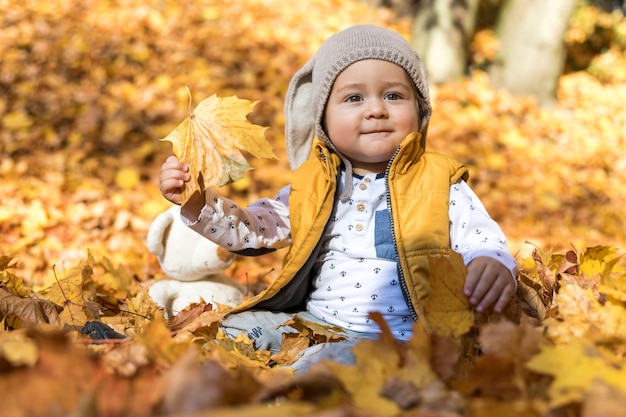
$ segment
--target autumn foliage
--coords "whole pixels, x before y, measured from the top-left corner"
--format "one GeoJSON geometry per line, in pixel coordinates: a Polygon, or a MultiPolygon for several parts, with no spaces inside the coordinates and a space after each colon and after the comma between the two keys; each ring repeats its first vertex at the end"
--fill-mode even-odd
{"type": "MultiPolygon", "coordinates": [[[[265,133],[278,159],[248,159],[254,169],[220,191],[242,203],[275,193],[290,176],[283,140],[283,98],[290,78],[328,35],[353,23],[372,22],[409,34],[411,21],[351,0],[199,2],[158,1],[32,1],[0,0],[0,329],[0,385],[3,416],[89,415],[94,416],[210,415],[333,416],[622,416],[626,395],[626,272],[622,249],[626,243],[623,208],[626,204],[626,113],[622,107],[626,93],[626,25],[623,18],[585,7],[578,8],[567,32],[568,72],[560,79],[557,106],[542,109],[529,97],[514,97],[491,88],[483,69],[493,60],[495,44],[490,28],[481,28],[472,41],[472,72],[459,82],[431,87],[434,111],[427,146],[463,161],[470,169],[470,183],[507,235],[520,266],[519,291],[505,317],[478,317],[474,330],[457,339],[444,332],[429,333],[417,322],[412,342],[400,345],[384,330],[380,340],[359,344],[355,367],[323,363],[305,375],[294,376],[277,365],[288,364],[299,349],[331,338],[325,329],[297,322],[287,323],[300,332],[286,340],[278,357],[253,349],[248,338],[227,339],[218,327],[223,314],[199,303],[167,321],[147,294],[149,283],[165,278],[144,243],[149,223],[169,205],[158,193],[158,168],[173,147],[162,140],[190,115],[188,87],[195,103],[214,94],[258,101],[248,119],[269,128],[265,133]],[[87,323],[102,323],[109,327],[85,332],[87,323]]],[[[238,258],[227,272],[255,293],[276,276],[282,253],[253,259],[238,258]]]]}

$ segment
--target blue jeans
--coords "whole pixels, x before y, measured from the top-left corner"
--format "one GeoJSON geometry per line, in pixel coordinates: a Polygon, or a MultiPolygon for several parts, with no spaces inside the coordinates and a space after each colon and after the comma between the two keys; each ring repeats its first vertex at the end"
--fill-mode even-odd
{"type": "MultiPolygon", "coordinates": [[[[230,315],[220,324],[228,337],[235,338],[244,332],[254,343],[255,349],[269,350],[272,354],[280,351],[283,333],[298,333],[296,329],[281,325],[294,317],[294,314],[257,310],[252,310],[230,315]]],[[[301,373],[306,371],[314,364],[322,360],[329,360],[348,365],[352,365],[356,362],[352,349],[359,340],[366,339],[378,339],[378,333],[362,333],[344,329],[344,332],[337,334],[347,339],[342,341],[316,344],[303,350],[298,360],[289,367],[296,373],[301,373]]],[[[327,324],[305,311],[296,314],[304,319],[324,325],[327,324]]]]}

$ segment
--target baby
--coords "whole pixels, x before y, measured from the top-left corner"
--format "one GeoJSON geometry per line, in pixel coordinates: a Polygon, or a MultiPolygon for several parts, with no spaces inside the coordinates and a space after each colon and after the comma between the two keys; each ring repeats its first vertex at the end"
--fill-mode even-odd
{"type": "MultiPolygon", "coordinates": [[[[253,339],[257,348],[278,351],[285,329],[279,325],[297,314],[307,320],[341,327],[345,342],[325,343],[306,348],[293,368],[301,372],[322,358],[353,363],[351,348],[358,339],[376,337],[380,330],[368,313],[380,312],[398,340],[409,340],[420,302],[430,295],[429,257],[461,257],[468,271],[462,288],[478,312],[503,311],[516,289],[517,266],[508,249],[505,236],[467,184],[467,169],[460,163],[443,155],[425,151],[426,137],[431,111],[427,81],[421,59],[399,33],[372,25],[357,25],[330,36],[290,82],[285,105],[287,151],[293,172],[291,183],[279,191],[275,199],[265,198],[241,208],[212,189],[194,195],[180,210],[185,223],[203,236],[237,254],[260,255],[289,245],[279,277],[263,292],[236,307],[222,324],[227,334],[234,337],[243,332],[253,339]]],[[[160,189],[165,198],[180,205],[182,186],[191,179],[186,165],[171,156],[161,166],[160,189]]]]}

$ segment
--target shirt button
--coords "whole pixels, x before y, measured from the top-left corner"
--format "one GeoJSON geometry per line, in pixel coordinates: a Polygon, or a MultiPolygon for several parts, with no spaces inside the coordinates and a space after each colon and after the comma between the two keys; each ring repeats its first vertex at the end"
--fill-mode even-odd
{"type": "Polygon", "coordinates": [[[360,184],[359,185],[359,189],[364,190],[368,189],[367,188],[367,185],[362,183],[360,184]]]}
{"type": "Polygon", "coordinates": [[[357,224],[355,227],[356,230],[359,231],[359,232],[363,230],[363,225],[361,224],[357,224]]]}
{"type": "Polygon", "coordinates": [[[364,178],[364,182],[370,183],[373,181],[369,178],[364,178]]]}
{"type": "Polygon", "coordinates": [[[357,206],[356,207],[359,212],[363,212],[365,209],[365,204],[363,203],[357,203],[357,206]]]}

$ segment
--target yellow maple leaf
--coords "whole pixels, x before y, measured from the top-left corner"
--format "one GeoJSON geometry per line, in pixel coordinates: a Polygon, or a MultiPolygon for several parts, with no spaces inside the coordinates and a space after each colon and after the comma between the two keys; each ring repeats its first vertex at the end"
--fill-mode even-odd
{"type": "Polygon", "coordinates": [[[87,321],[96,319],[93,313],[88,307],[88,302],[95,299],[95,289],[91,283],[95,265],[95,259],[89,252],[86,260],[81,262],[73,268],[63,277],[56,277],[55,271],[55,283],[49,287],[41,291],[45,299],[63,307],[63,311],[59,314],[59,318],[62,325],[77,326],[82,327],[87,321]]]}
{"type": "Polygon", "coordinates": [[[579,402],[585,397],[585,393],[590,390],[595,381],[601,381],[621,391],[626,393],[626,372],[619,364],[619,359],[607,351],[599,349],[583,339],[576,339],[565,345],[549,346],[544,347],[541,352],[532,358],[526,365],[532,371],[544,374],[552,375],[554,379],[548,391],[552,407],[556,408],[572,402],[579,402]]]}
{"type": "Polygon", "coordinates": [[[421,304],[420,318],[428,331],[447,337],[459,338],[470,330],[474,323],[474,316],[467,297],[463,291],[463,287],[467,273],[463,260],[458,255],[448,257],[429,257],[430,281],[432,292],[421,304]]]}
{"type": "Polygon", "coordinates": [[[239,150],[243,150],[259,158],[276,158],[265,136],[266,127],[253,124],[246,117],[258,102],[241,99],[235,96],[220,98],[215,94],[203,100],[199,104],[181,124],[161,141],[170,141],[173,145],[173,152],[179,160],[189,165],[189,171],[192,180],[185,185],[182,195],[182,205],[197,191],[202,191],[211,186],[222,186],[242,178],[246,172],[252,168],[239,150]]]}

